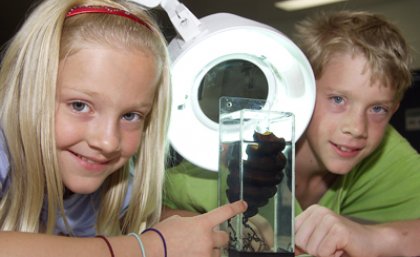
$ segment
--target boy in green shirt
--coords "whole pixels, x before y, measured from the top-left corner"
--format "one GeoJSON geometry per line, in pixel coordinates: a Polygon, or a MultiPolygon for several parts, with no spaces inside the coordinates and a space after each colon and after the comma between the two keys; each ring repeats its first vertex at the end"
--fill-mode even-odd
{"type": "MultiPolygon", "coordinates": [[[[416,221],[410,226],[404,223],[385,223],[420,218],[420,156],[398,132],[389,125],[389,120],[397,109],[404,93],[411,83],[409,48],[398,29],[381,17],[370,13],[342,11],[328,15],[321,15],[307,19],[299,24],[297,42],[308,58],[314,71],[317,85],[316,106],[309,126],[296,145],[295,181],[296,209],[295,240],[297,252],[307,253],[316,256],[395,256],[419,254],[413,246],[402,245],[400,235],[407,235],[414,239],[416,221]],[[383,225],[362,225],[362,221],[378,223],[383,225]]],[[[165,203],[169,208],[205,212],[216,207],[217,175],[191,169],[189,173],[181,166],[167,172],[166,199],[165,203]],[[214,192],[214,198],[209,198],[209,192],[214,192]]]]}

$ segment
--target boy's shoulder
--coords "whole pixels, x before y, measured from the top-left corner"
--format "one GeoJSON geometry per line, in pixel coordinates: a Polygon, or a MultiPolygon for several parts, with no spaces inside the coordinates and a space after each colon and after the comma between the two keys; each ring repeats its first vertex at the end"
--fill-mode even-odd
{"type": "Polygon", "coordinates": [[[383,171],[397,169],[397,170],[412,171],[416,168],[420,171],[420,156],[418,153],[410,144],[396,129],[389,125],[386,130],[382,141],[379,145],[378,148],[356,166],[351,172],[352,176],[366,176],[371,173],[374,177],[376,172],[382,173],[383,171]]]}
{"type": "Polygon", "coordinates": [[[384,137],[381,143],[375,151],[371,155],[366,158],[365,162],[369,162],[370,159],[383,161],[384,162],[391,162],[396,161],[404,163],[409,160],[415,161],[420,164],[419,154],[414,147],[410,144],[408,140],[401,135],[392,125],[388,125],[388,126],[385,132],[384,137]]]}
{"type": "Polygon", "coordinates": [[[323,202],[327,203],[338,208],[340,213],[346,215],[381,222],[402,219],[416,218],[420,217],[420,209],[412,212],[413,206],[420,206],[420,195],[417,193],[420,186],[420,156],[407,140],[398,133],[393,127],[389,126],[386,130],[383,141],[373,153],[357,165],[351,172],[340,178],[334,188],[323,197],[323,202]]]}

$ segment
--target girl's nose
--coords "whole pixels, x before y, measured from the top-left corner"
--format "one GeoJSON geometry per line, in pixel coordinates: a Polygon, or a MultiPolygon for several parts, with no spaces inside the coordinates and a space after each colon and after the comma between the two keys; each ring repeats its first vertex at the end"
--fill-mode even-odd
{"type": "Polygon", "coordinates": [[[94,148],[99,151],[103,152],[105,154],[111,154],[120,150],[121,137],[118,124],[117,122],[110,120],[102,120],[99,122],[93,123],[89,130],[89,134],[87,136],[87,141],[90,147],[94,148]]]}

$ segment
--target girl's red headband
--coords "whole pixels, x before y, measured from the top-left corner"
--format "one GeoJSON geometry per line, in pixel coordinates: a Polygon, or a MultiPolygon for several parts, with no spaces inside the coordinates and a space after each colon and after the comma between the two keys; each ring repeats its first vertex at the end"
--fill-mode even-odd
{"type": "Polygon", "coordinates": [[[108,14],[115,15],[128,18],[146,27],[150,30],[152,31],[152,29],[149,24],[133,14],[127,11],[111,7],[103,6],[78,6],[73,8],[67,13],[66,17],[71,17],[79,14],[92,13],[103,13],[108,14]]]}

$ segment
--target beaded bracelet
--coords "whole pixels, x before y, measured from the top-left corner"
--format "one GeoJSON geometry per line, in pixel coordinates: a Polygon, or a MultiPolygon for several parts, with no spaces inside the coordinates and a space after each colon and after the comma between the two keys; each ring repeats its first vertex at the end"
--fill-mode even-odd
{"type": "Polygon", "coordinates": [[[149,228],[145,230],[141,233],[143,234],[149,231],[152,231],[158,234],[160,237],[162,241],[164,249],[164,257],[167,257],[167,248],[165,239],[162,233],[158,230],[154,228],[149,228]]]}
{"type": "Polygon", "coordinates": [[[135,237],[138,243],[138,244],[140,247],[142,255],[142,257],[146,257],[144,246],[142,241],[140,237],[137,233],[131,232],[133,233],[129,233],[128,236],[132,236],[135,237]]]}
{"type": "Polygon", "coordinates": [[[113,249],[110,243],[106,237],[102,235],[98,235],[95,237],[100,238],[106,243],[108,248],[111,255],[111,257],[115,257],[113,249]]]}

